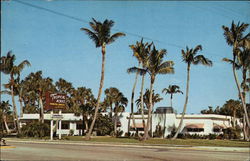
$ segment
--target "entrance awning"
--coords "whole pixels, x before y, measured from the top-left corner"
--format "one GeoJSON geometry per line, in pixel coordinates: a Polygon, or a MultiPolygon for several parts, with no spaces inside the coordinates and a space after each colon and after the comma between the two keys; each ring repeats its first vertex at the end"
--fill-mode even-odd
{"type": "Polygon", "coordinates": [[[213,123],[213,128],[216,129],[223,129],[227,128],[225,125],[221,124],[213,123]]]}
{"type": "MultiPolygon", "coordinates": [[[[135,123],[135,127],[133,123],[132,122],[130,127],[133,128],[143,128],[143,124],[141,123],[135,123]]],[[[145,125],[146,127],[146,122],[145,125]]]]}
{"type": "Polygon", "coordinates": [[[187,123],[185,127],[186,128],[195,129],[196,128],[201,129],[199,128],[204,128],[204,124],[202,123],[194,123],[190,124],[192,123],[187,123]]]}

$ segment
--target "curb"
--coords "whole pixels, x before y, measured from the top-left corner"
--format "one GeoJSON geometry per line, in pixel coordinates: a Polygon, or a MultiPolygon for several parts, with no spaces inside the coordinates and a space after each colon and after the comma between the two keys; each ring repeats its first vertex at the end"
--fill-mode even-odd
{"type": "Polygon", "coordinates": [[[188,150],[207,151],[214,151],[233,152],[239,152],[248,153],[250,152],[249,148],[241,147],[217,147],[203,146],[199,146],[173,145],[155,145],[145,144],[141,145],[130,143],[132,144],[124,144],[118,143],[120,144],[114,143],[96,142],[86,143],[88,142],[70,141],[61,141],[40,140],[26,140],[10,139],[6,138],[5,140],[8,142],[12,142],[25,143],[30,144],[28,143],[46,144],[65,145],[73,145],[92,146],[97,146],[116,147],[121,147],[140,148],[144,148],[155,149],[153,148],[162,149],[179,149],[188,150]]]}

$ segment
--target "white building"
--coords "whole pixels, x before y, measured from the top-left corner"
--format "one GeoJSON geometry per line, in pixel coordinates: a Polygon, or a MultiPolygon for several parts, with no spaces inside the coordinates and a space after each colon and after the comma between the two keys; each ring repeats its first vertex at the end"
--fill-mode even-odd
{"type": "MultiPolygon", "coordinates": [[[[222,129],[226,128],[231,127],[231,116],[227,116],[210,114],[197,114],[193,115],[185,115],[182,127],[181,133],[198,134],[202,135],[217,134],[222,133],[222,129]]],[[[170,134],[173,129],[178,127],[181,117],[182,116],[177,114],[171,113],[160,113],[158,114],[152,114],[152,132],[155,132],[156,128],[160,126],[162,130],[165,127],[164,137],[166,137],[170,134]]],[[[76,116],[72,113],[63,113],[62,126],[62,135],[68,135],[71,129],[74,133],[74,135],[82,135],[82,125],[83,123],[82,116],[76,116]]],[[[143,133],[142,115],[134,115],[135,119],[135,125],[130,117],[130,113],[124,112],[119,115],[120,124],[121,125],[117,128],[123,131],[123,135],[129,131],[134,134],[135,130],[135,126],[139,133],[143,133]]],[[[22,125],[33,120],[39,120],[39,114],[23,114],[23,117],[19,118],[22,125]]],[[[44,118],[46,123],[50,124],[51,114],[44,114],[44,118]]],[[[238,124],[240,123],[238,118],[237,120],[238,124]]],[[[147,114],[143,117],[147,118],[147,114]]],[[[147,123],[147,119],[145,119],[145,123],[147,123]]]]}

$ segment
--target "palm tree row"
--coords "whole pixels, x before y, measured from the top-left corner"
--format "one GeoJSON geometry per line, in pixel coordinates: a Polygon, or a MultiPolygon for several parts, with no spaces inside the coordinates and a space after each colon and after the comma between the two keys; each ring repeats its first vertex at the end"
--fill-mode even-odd
{"type": "MultiPolygon", "coordinates": [[[[124,95],[116,88],[112,87],[105,90],[106,99],[101,103],[101,97],[104,83],[106,55],[106,45],[113,43],[116,39],[126,35],[120,32],[111,35],[111,29],[114,25],[114,21],[110,20],[98,21],[93,18],[89,24],[91,29],[85,28],[81,28],[89,37],[94,43],[97,48],[101,47],[102,60],[101,71],[101,75],[97,99],[95,99],[90,89],[84,87],[80,87],[76,89],[73,88],[71,83],[61,79],[53,85],[53,80],[48,77],[43,79],[41,71],[29,75],[24,80],[20,81],[20,73],[25,66],[31,64],[26,60],[18,65],[14,65],[15,56],[10,53],[5,57],[1,57],[1,71],[6,74],[10,75],[10,82],[5,85],[6,89],[10,89],[4,92],[11,94],[15,125],[19,132],[19,126],[15,101],[14,96],[18,94],[21,108],[27,109],[39,105],[41,123],[44,122],[43,110],[44,99],[44,95],[46,91],[66,93],[68,98],[67,103],[68,110],[74,111],[75,115],[81,113],[84,118],[87,129],[86,141],[90,139],[97,117],[101,107],[105,109],[110,108],[110,117],[113,117],[112,112],[115,116],[114,118],[117,122],[118,113],[124,111],[128,101],[124,95]],[[92,121],[90,127],[87,124],[89,116],[92,116],[92,121]]],[[[127,69],[128,73],[136,73],[131,96],[131,113],[130,118],[132,118],[134,127],[136,128],[134,114],[134,101],[135,91],[139,75],[142,76],[141,82],[140,99],[139,106],[143,118],[144,134],[142,140],[149,139],[149,131],[152,120],[152,115],[154,104],[153,92],[156,79],[159,74],[174,74],[174,62],[164,60],[167,53],[167,49],[157,49],[154,43],[143,42],[143,38],[141,41],[129,46],[132,49],[133,55],[138,61],[138,66],[127,69]],[[148,95],[144,94],[144,83],[146,74],[149,75],[150,86],[146,92],[148,95]],[[147,117],[147,121],[145,124],[144,111],[144,104],[148,108],[147,117]],[[143,98],[148,96],[148,99],[143,98]]],[[[223,26],[224,35],[228,44],[233,47],[233,59],[224,58],[223,60],[231,63],[236,84],[245,114],[244,118],[249,129],[250,126],[246,105],[246,94],[249,90],[249,78],[247,78],[247,72],[250,72],[250,58],[249,53],[250,45],[250,33],[243,35],[243,33],[247,28],[249,24],[239,23],[236,25],[232,22],[231,28],[223,26]],[[242,82],[240,86],[237,74],[236,69],[241,69],[242,73],[242,82]]],[[[212,61],[202,55],[197,55],[198,52],[202,50],[202,46],[200,45],[190,49],[186,46],[186,50],[181,50],[182,59],[187,65],[187,75],[185,95],[185,101],[181,118],[177,131],[173,139],[176,138],[182,127],[184,116],[186,113],[188,103],[191,65],[196,65],[201,64],[207,66],[212,66],[212,61]]],[[[182,93],[177,85],[172,85],[167,88],[163,89],[162,93],[170,94],[170,101],[172,106],[173,93],[182,93]]],[[[116,124],[114,128],[116,129],[116,124]]]]}
{"type": "Polygon", "coordinates": [[[247,29],[249,25],[249,24],[242,23],[238,22],[237,26],[233,21],[230,28],[223,25],[222,28],[224,32],[224,36],[228,45],[232,47],[232,53],[233,59],[223,58],[223,61],[229,62],[232,66],[233,75],[234,77],[239,96],[242,103],[243,108],[244,112],[244,120],[246,120],[246,127],[243,128],[248,130],[245,131],[244,129],[244,136],[245,134],[247,140],[249,140],[249,135],[250,124],[248,111],[246,105],[246,101],[245,97],[247,92],[249,91],[249,87],[250,85],[249,80],[250,78],[247,79],[247,70],[250,74],[250,33],[247,33],[245,36],[244,33],[247,29]],[[242,69],[242,82],[240,86],[240,84],[236,70],[238,69],[242,69]],[[248,81],[248,86],[247,84],[248,81]]]}

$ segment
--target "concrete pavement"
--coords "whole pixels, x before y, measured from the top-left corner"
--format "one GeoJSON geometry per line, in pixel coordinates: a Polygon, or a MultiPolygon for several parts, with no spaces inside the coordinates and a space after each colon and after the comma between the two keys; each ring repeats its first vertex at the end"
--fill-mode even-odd
{"type": "Polygon", "coordinates": [[[142,148],[146,148],[171,149],[186,149],[195,150],[210,151],[214,151],[233,152],[241,152],[250,153],[250,149],[245,147],[223,147],[203,146],[199,146],[179,145],[167,145],[157,144],[159,145],[153,144],[142,144],[142,145],[131,143],[117,143],[97,142],[91,142],[83,141],[85,142],[77,141],[57,140],[52,140],[54,141],[48,140],[43,140],[27,139],[9,138],[4,139],[6,140],[7,144],[9,143],[7,142],[28,143],[47,144],[51,144],[70,145],[77,145],[94,146],[98,146],[117,147],[127,147],[142,148]]]}

